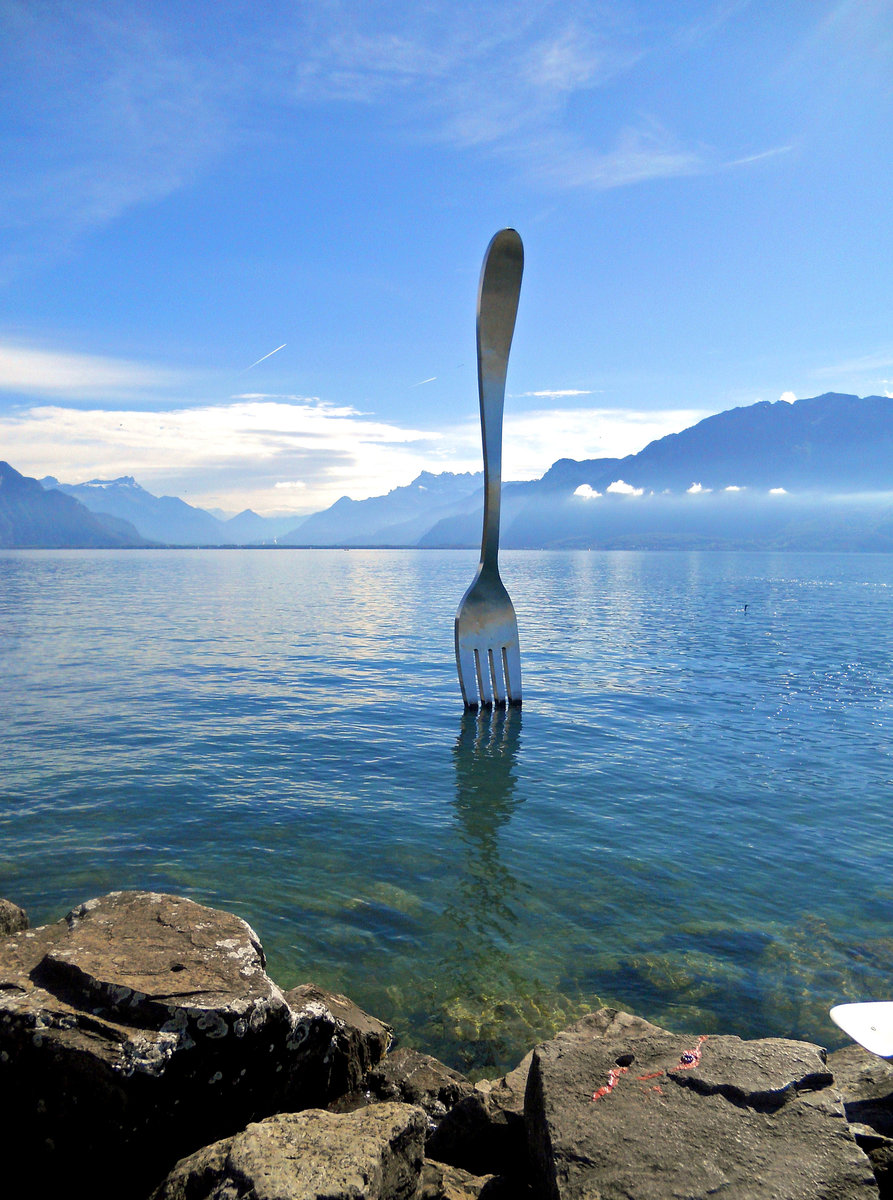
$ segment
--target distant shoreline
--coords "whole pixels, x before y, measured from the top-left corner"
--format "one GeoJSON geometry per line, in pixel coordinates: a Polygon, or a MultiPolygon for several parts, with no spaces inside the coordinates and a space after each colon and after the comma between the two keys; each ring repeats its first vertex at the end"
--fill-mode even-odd
{"type": "MultiPolygon", "coordinates": [[[[0,546],[0,552],[93,551],[104,553],[132,553],[166,551],[318,551],[361,552],[367,551],[480,553],[478,545],[458,546],[410,546],[395,544],[355,545],[295,545],[209,544],[161,544],[144,546],[0,546]]],[[[878,548],[846,547],[765,546],[679,545],[672,546],[633,545],[629,546],[560,546],[538,547],[502,547],[503,554],[530,553],[540,554],[557,553],[711,553],[762,554],[888,555],[893,553],[893,546],[878,548]]]]}

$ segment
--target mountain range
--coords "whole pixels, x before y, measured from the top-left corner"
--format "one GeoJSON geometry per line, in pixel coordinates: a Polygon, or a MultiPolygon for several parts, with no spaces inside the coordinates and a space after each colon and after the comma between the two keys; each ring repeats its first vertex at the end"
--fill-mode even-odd
{"type": "Polygon", "coordinates": [[[5,462],[0,462],[0,548],[139,548],[151,545],[132,524],[107,514],[93,514],[73,498],[57,491],[46,491],[37,480],[22,475],[5,462]]]}
{"type": "Polygon", "coordinates": [[[184,545],[234,545],[275,540],[276,536],[294,528],[296,518],[264,518],[248,509],[230,518],[222,518],[173,496],[157,497],[144,488],[131,476],[124,476],[111,480],[95,480],[75,485],[61,483],[51,475],[40,481],[44,488],[59,491],[77,500],[94,514],[108,514],[131,523],[145,539],[163,544],[184,545]]]}
{"type": "MultiPolygon", "coordinates": [[[[559,460],[538,480],[503,484],[502,543],[507,548],[756,548],[893,550],[893,399],[829,393],[795,402],[763,402],[714,415],[683,431],[654,441],[638,453],[621,459],[559,460]]],[[[129,476],[68,486],[49,476],[38,484],[0,463],[0,546],[67,546],[225,545],[473,547],[479,542],[482,518],[482,474],[423,473],[411,483],[359,502],[343,496],[328,509],[303,519],[261,517],[249,510],[227,520],[173,497],[155,497],[129,476]]]]}

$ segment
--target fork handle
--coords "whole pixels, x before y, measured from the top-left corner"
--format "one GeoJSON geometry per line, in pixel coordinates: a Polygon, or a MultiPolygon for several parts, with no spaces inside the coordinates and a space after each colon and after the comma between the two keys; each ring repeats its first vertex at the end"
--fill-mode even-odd
{"type": "Polygon", "coordinates": [[[484,466],[484,516],[481,553],[481,568],[496,569],[498,555],[502,472],[502,426],[508,360],[516,319],[523,268],[523,248],[520,236],[514,229],[503,229],[495,235],[488,246],[481,273],[477,306],[477,344],[479,393],[484,466]]]}

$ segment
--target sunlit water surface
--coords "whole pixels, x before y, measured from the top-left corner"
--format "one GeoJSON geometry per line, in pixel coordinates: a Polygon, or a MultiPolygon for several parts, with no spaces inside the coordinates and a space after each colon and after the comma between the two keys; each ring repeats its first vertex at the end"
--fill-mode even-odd
{"type": "Polygon", "coordinates": [[[309,980],[342,992],[394,1025],[400,1038],[469,1071],[512,1066],[532,1043],[600,1003],[620,1005],[675,1030],[806,1037],[833,1046],[842,1040],[825,1015],[834,1001],[893,997],[893,740],[891,736],[893,556],[595,552],[505,554],[502,571],[519,615],[525,688],[523,712],[464,718],[453,659],[452,617],[476,564],[471,552],[241,551],[53,552],[0,552],[0,893],[26,907],[34,923],[57,919],[77,903],[112,889],[147,888],[178,893],[239,913],[261,934],[271,975],[285,987],[309,980]]]}

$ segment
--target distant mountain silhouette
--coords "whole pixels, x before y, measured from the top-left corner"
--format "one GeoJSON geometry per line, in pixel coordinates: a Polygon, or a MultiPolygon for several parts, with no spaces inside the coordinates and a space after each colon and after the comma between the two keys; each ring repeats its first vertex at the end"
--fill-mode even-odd
{"type": "Polygon", "coordinates": [[[589,474],[579,481],[601,490],[619,477],[634,486],[654,490],[685,490],[694,483],[716,490],[730,486],[838,493],[854,493],[893,490],[893,401],[886,397],[873,396],[862,399],[853,395],[831,393],[794,402],[762,402],[716,414],[681,432],[655,440],[638,453],[614,462],[603,471],[596,459],[589,474]]]}
{"type": "Polygon", "coordinates": [[[74,498],[57,491],[46,491],[37,480],[22,475],[5,462],[0,462],[0,548],[119,548],[144,547],[151,544],[128,522],[92,513],[74,498]]]}
{"type": "Polygon", "coordinates": [[[218,545],[256,543],[274,540],[275,536],[293,526],[293,519],[269,519],[247,510],[228,520],[223,520],[176,497],[167,496],[157,497],[138,484],[132,476],[125,476],[112,480],[96,480],[74,485],[61,483],[49,475],[41,481],[42,485],[73,497],[94,513],[105,514],[130,522],[147,539],[169,545],[218,545]]]}
{"type": "Polygon", "coordinates": [[[572,491],[581,485],[590,483],[592,478],[603,478],[606,474],[616,478],[617,468],[623,460],[615,458],[604,458],[581,461],[566,458],[555,461],[539,482],[541,491],[572,491]]]}

